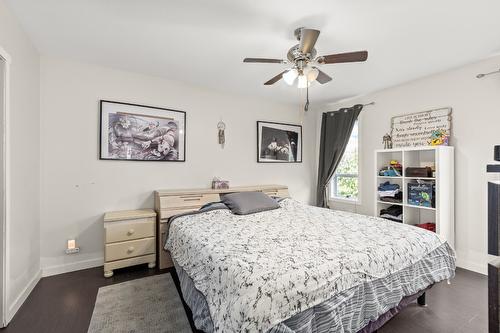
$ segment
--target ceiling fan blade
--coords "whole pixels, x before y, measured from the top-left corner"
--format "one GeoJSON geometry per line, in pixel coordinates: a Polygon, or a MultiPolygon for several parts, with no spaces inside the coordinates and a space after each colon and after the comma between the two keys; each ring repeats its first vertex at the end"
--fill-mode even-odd
{"type": "Polygon", "coordinates": [[[281,59],[277,59],[261,58],[245,58],[243,61],[243,62],[248,63],[286,63],[286,61],[281,59]]]}
{"type": "Polygon", "coordinates": [[[328,75],[322,71],[318,69],[318,75],[316,79],[319,83],[324,84],[332,80],[332,78],[328,75]]]}
{"type": "Polygon", "coordinates": [[[323,64],[341,63],[352,62],[359,62],[366,61],[368,56],[368,52],[366,51],[360,51],[356,52],[352,52],[335,54],[327,55],[319,57],[319,62],[323,64]]]}
{"type": "Polygon", "coordinates": [[[319,30],[311,29],[307,29],[303,28],[301,31],[301,35],[300,40],[299,49],[302,53],[306,54],[311,53],[319,36],[320,32],[319,30]]]}
{"type": "Polygon", "coordinates": [[[266,85],[271,85],[275,83],[281,79],[282,79],[283,75],[283,74],[287,72],[287,70],[284,71],[272,78],[263,84],[266,85]]]}

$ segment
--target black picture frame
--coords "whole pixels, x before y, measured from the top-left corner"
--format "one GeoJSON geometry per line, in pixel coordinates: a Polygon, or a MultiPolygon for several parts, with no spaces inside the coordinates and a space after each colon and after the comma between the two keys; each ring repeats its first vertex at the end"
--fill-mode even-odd
{"type": "Polygon", "coordinates": [[[302,137],[302,125],[267,121],[257,121],[257,163],[302,163],[303,150],[302,137]],[[271,148],[272,145],[276,146],[276,149],[271,148]],[[294,143],[294,139],[296,139],[297,143],[294,143]],[[283,143],[280,145],[280,141],[283,143]],[[294,144],[296,148],[294,149],[294,144]]]}
{"type": "MultiPolygon", "coordinates": [[[[153,162],[186,162],[186,123],[187,113],[183,111],[172,109],[146,105],[106,100],[99,100],[99,160],[128,161],[153,162]],[[130,114],[133,116],[137,116],[140,118],[163,118],[165,122],[168,119],[172,119],[176,126],[175,140],[176,139],[178,143],[176,148],[177,158],[167,159],[169,156],[160,156],[155,160],[151,154],[151,159],[145,158],[125,158],[109,157],[109,116],[106,121],[103,117],[110,114],[109,110],[105,110],[107,105],[111,105],[115,107],[122,106],[126,109],[137,108],[137,112],[130,114]],[[166,115],[157,115],[158,111],[166,112],[166,115]],[[175,115],[174,118],[164,118],[169,115],[175,115]],[[103,134],[106,129],[106,138],[103,138],[103,134]],[[148,110],[152,110],[150,114],[144,111],[148,110]],[[103,149],[103,145],[108,147],[103,149]]],[[[161,155],[159,148],[156,152],[161,155]]],[[[174,149],[169,149],[170,154],[174,149]]]]}

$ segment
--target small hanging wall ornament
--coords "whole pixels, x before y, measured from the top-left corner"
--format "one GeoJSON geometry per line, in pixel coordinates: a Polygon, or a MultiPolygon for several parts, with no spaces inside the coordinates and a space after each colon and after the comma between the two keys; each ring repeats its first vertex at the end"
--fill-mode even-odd
{"type": "Polygon", "coordinates": [[[217,124],[218,132],[218,142],[221,146],[221,148],[224,148],[225,142],[225,132],[226,124],[222,121],[221,121],[217,124]]]}

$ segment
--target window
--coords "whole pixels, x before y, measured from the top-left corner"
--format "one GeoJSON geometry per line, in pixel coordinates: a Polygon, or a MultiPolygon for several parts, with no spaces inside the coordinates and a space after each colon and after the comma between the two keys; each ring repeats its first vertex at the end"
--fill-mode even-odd
{"type": "Polygon", "coordinates": [[[334,200],[337,199],[343,200],[358,201],[359,189],[359,170],[358,147],[358,120],[354,126],[347,146],[341,161],[330,183],[330,198],[334,200]]]}

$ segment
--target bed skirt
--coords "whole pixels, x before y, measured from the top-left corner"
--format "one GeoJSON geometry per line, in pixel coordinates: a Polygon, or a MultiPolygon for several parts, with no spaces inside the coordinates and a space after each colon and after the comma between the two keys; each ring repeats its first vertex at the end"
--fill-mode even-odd
{"type": "MultiPolygon", "coordinates": [[[[435,283],[454,277],[455,266],[454,255],[448,244],[444,243],[421,260],[407,268],[386,277],[366,282],[360,285],[339,293],[326,301],[295,315],[270,329],[268,333],[336,332],[345,333],[350,332],[369,333],[375,331],[407,305],[415,300],[435,283]]],[[[174,260],[175,267],[180,283],[181,290],[185,301],[192,311],[194,323],[197,329],[209,333],[213,332],[213,325],[206,300],[202,293],[196,289],[192,280],[174,260]]]]}

